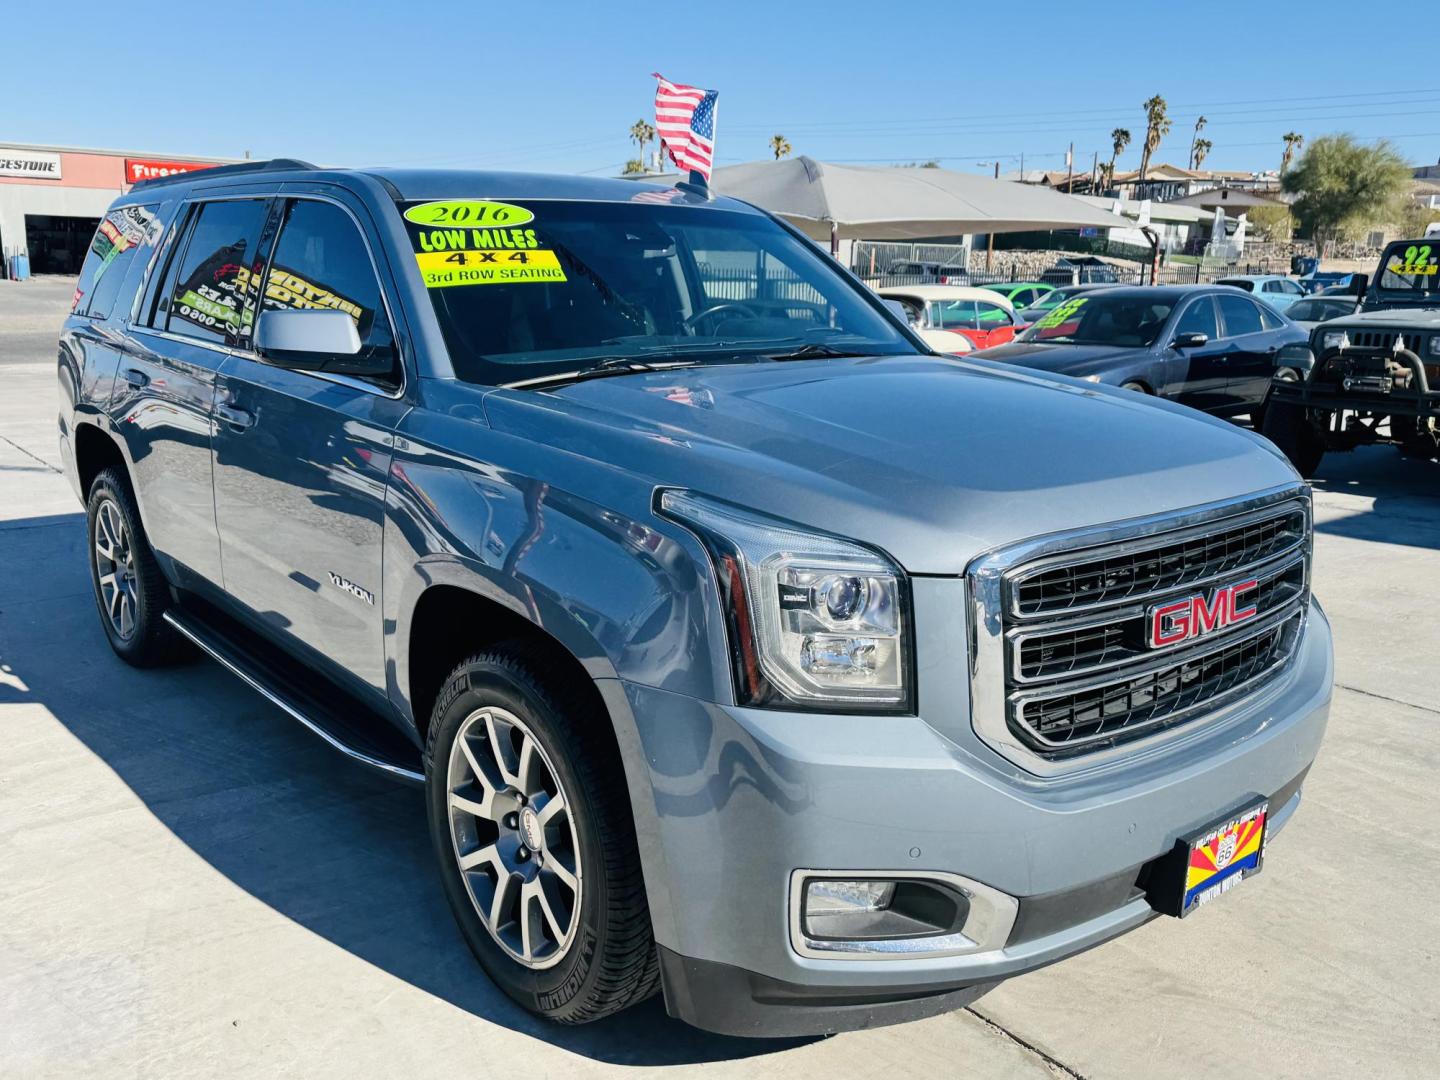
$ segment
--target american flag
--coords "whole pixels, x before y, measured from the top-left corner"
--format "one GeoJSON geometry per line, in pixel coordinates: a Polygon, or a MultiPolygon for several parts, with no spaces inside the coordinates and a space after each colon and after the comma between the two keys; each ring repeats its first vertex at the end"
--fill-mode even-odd
{"type": "Polygon", "coordinates": [[[714,146],[717,92],[669,82],[658,73],[653,73],[658,82],[655,104],[657,132],[672,161],[679,169],[697,171],[708,181],[711,174],[714,146]]]}

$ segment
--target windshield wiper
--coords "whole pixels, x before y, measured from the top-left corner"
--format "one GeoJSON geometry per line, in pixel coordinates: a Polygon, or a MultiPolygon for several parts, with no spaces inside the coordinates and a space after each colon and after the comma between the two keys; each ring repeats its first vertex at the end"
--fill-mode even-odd
{"type": "Polygon", "coordinates": [[[878,355],[873,353],[841,349],[822,343],[808,343],[788,352],[766,354],[767,358],[774,361],[785,361],[824,358],[847,358],[878,355]]]}
{"type": "Polygon", "coordinates": [[[506,389],[537,388],[629,374],[661,371],[699,366],[700,362],[696,360],[655,361],[643,360],[627,356],[613,356],[595,359],[589,366],[570,371],[554,373],[529,379],[502,384],[506,389]]]}

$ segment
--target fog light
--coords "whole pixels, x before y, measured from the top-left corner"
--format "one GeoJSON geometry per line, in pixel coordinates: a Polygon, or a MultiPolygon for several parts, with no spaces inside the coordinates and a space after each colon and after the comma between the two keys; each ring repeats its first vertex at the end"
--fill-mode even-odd
{"type": "Polygon", "coordinates": [[[866,881],[820,880],[809,882],[806,893],[806,911],[809,916],[824,916],[862,912],[874,912],[887,908],[895,892],[895,883],[891,881],[866,881]]]}
{"type": "Polygon", "coordinates": [[[808,880],[804,893],[802,925],[807,938],[817,942],[874,942],[937,937],[957,932],[965,920],[969,905],[964,896],[934,883],[915,879],[823,879],[808,880]]]}

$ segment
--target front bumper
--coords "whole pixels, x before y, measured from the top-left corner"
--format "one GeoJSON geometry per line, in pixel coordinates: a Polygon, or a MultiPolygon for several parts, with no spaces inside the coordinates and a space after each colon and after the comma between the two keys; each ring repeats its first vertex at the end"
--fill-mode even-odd
{"type": "MultiPolygon", "coordinates": [[[[673,1014],[706,1029],[749,1036],[815,1034],[897,1022],[961,1007],[1001,980],[1065,958],[1141,925],[1156,915],[1143,893],[1146,865],[1170,850],[1178,838],[1257,796],[1271,799],[1271,837],[1292,815],[1327,722],[1332,676],[1331,637],[1324,615],[1315,605],[1293,664],[1272,683],[1165,754],[1068,778],[1029,777],[983,744],[957,718],[968,715],[963,664],[938,665],[941,655],[958,655],[943,633],[919,643],[920,718],[797,714],[723,706],[617,680],[601,687],[620,725],[668,1007],[673,1014]],[[801,869],[952,872],[1017,898],[1018,916],[1003,946],[959,956],[909,958],[802,956],[791,939],[789,888],[793,871],[801,869]]],[[[916,583],[919,589],[943,590],[955,583],[916,583]]]]}

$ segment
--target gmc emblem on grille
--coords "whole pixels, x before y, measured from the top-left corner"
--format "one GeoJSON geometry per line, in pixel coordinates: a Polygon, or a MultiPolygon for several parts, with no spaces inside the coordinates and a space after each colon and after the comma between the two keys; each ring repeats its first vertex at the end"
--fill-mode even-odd
{"type": "Polygon", "coordinates": [[[1258,612],[1254,603],[1241,608],[1242,597],[1257,588],[1258,582],[1253,579],[1216,588],[1208,597],[1201,594],[1149,608],[1147,612],[1147,642],[1150,648],[1160,648],[1203,636],[1255,617],[1258,612]]]}

